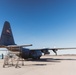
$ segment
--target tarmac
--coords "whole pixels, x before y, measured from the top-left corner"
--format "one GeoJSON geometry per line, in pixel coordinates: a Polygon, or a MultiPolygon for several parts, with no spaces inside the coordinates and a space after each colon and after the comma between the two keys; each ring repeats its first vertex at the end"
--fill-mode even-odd
{"type": "Polygon", "coordinates": [[[0,59],[0,75],[76,75],[76,56],[75,55],[73,56],[74,55],[69,56],[71,55],[63,56],[52,56],[48,55],[50,56],[42,56],[40,60],[32,60],[30,59],[26,61],[24,61],[24,66],[21,65],[21,61],[20,60],[19,66],[21,66],[21,68],[15,68],[15,66],[6,66],[4,69],[3,66],[4,59],[0,59]]]}

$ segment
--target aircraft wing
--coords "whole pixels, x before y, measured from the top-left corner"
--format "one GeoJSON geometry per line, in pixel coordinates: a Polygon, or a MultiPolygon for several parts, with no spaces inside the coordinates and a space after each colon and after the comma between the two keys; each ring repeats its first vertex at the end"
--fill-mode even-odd
{"type": "Polygon", "coordinates": [[[45,48],[33,49],[29,49],[32,50],[61,50],[72,49],[76,49],[76,47],[69,47],[67,48],[45,48]]]}
{"type": "Polygon", "coordinates": [[[32,44],[27,44],[29,45],[12,45],[4,46],[7,48],[13,48],[24,47],[32,46],[32,44]]]}
{"type": "Polygon", "coordinates": [[[29,45],[9,45],[7,46],[1,45],[0,48],[14,48],[21,47],[25,47],[32,46],[32,44],[27,44],[29,45]]]}
{"type": "Polygon", "coordinates": [[[66,48],[47,48],[35,49],[29,49],[32,50],[40,50],[45,54],[49,54],[51,53],[47,50],[52,50],[57,56],[57,51],[60,50],[67,50],[68,48],[68,50],[72,49],[76,49],[76,47],[70,47],[66,48]]]}
{"type": "Polygon", "coordinates": [[[32,46],[32,44],[27,44],[29,45],[9,45],[7,46],[1,45],[0,48],[6,48],[10,50],[11,51],[16,52],[20,52],[18,51],[22,49],[19,48],[25,47],[32,46]]]}
{"type": "Polygon", "coordinates": [[[67,48],[46,48],[49,50],[61,50],[72,49],[76,49],[76,47],[69,47],[67,48]]]}

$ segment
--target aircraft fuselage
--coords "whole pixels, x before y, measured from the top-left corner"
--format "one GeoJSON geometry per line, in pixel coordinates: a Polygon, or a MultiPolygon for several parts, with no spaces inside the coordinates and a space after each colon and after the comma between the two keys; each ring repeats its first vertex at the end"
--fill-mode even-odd
{"type": "Polygon", "coordinates": [[[41,59],[39,58],[43,55],[42,54],[41,50],[31,50],[27,48],[21,48],[21,50],[17,49],[19,48],[12,48],[14,49],[9,49],[10,51],[15,52],[19,52],[20,50],[21,53],[21,55],[20,56],[25,59],[31,58],[34,59],[41,59]]]}
{"type": "Polygon", "coordinates": [[[39,50],[30,50],[26,48],[22,48],[22,53],[21,57],[25,59],[31,58],[34,59],[38,59],[42,56],[42,52],[39,50]]]}

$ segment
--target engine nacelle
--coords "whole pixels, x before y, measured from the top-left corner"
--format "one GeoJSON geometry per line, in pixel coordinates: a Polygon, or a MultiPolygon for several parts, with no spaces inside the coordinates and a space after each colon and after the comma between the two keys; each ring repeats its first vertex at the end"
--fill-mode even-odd
{"type": "Polygon", "coordinates": [[[41,51],[45,54],[43,55],[50,54],[49,50],[45,49],[41,51]]]}

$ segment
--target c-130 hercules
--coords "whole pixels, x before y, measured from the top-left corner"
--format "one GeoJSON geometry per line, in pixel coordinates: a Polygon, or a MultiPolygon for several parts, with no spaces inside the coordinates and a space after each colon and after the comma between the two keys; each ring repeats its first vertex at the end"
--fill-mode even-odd
{"type": "Polygon", "coordinates": [[[32,49],[24,48],[22,47],[32,46],[32,44],[26,45],[19,45],[15,44],[15,43],[12,32],[10,25],[11,24],[7,21],[5,21],[4,25],[1,36],[0,41],[0,48],[6,48],[10,51],[15,52],[20,52],[21,50],[20,57],[21,57],[25,59],[31,58],[34,59],[40,59],[40,58],[42,55],[43,52],[45,54],[43,55],[51,53],[48,51],[51,50],[57,55],[57,50],[70,49],[76,49],[75,47],[73,48],[48,48],[36,49],[32,49]]]}

